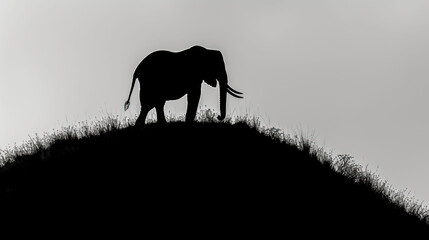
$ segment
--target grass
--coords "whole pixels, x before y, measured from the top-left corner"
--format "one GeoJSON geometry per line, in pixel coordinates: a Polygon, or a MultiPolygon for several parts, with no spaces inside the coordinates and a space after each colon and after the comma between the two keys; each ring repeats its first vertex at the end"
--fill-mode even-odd
{"type": "Polygon", "coordinates": [[[169,124],[159,125],[152,120],[142,127],[133,127],[132,119],[122,119],[111,117],[89,123],[83,122],[40,137],[36,136],[21,146],[3,150],[1,154],[0,183],[0,203],[11,213],[36,211],[40,214],[52,214],[59,218],[70,216],[91,216],[99,221],[118,223],[138,214],[140,220],[150,219],[151,223],[173,221],[175,226],[190,225],[209,231],[232,228],[236,231],[255,231],[264,235],[280,231],[294,232],[302,228],[317,230],[322,235],[334,230],[355,231],[375,231],[381,233],[427,233],[429,226],[429,214],[426,207],[402,191],[397,191],[375,174],[355,163],[350,155],[333,155],[326,152],[303,134],[289,135],[279,129],[263,127],[257,118],[246,116],[227,119],[218,123],[212,110],[199,111],[196,123],[186,125],[180,117],[168,116],[169,124]]]}

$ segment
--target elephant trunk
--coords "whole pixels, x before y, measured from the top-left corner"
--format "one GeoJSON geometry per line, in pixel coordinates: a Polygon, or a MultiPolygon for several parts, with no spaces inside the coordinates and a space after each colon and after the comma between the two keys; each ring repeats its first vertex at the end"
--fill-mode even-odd
{"type": "Polygon", "coordinates": [[[223,121],[226,116],[226,107],[227,89],[227,85],[226,83],[224,84],[220,84],[220,115],[218,116],[218,120],[223,121]]]}
{"type": "Polygon", "coordinates": [[[228,78],[224,62],[222,55],[218,50],[216,53],[218,57],[218,64],[217,66],[218,72],[217,78],[219,83],[220,91],[220,114],[217,119],[221,121],[225,119],[226,115],[226,106],[228,87],[228,78]]]}

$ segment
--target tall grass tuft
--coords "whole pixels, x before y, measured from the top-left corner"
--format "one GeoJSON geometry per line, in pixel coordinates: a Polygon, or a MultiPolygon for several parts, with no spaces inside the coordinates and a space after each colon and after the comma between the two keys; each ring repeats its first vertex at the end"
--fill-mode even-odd
{"type": "Polygon", "coordinates": [[[2,166],[6,163],[12,161],[16,158],[21,156],[34,154],[47,149],[52,144],[59,141],[76,140],[98,136],[133,126],[135,121],[127,117],[121,118],[117,116],[108,115],[100,119],[95,119],[91,121],[83,121],[71,126],[65,126],[58,130],[54,130],[50,133],[44,132],[41,138],[37,133],[34,137],[29,136],[29,140],[20,145],[15,145],[12,147],[7,147],[4,149],[0,149],[0,166],[2,166]]]}

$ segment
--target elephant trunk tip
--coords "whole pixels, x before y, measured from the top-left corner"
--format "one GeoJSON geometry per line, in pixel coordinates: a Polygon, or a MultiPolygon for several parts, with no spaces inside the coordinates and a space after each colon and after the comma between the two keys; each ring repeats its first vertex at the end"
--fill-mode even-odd
{"type": "Polygon", "coordinates": [[[226,117],[222,115],[218,115],[217,119],[220,121],[223,121],[225,118],[226,117]]]}

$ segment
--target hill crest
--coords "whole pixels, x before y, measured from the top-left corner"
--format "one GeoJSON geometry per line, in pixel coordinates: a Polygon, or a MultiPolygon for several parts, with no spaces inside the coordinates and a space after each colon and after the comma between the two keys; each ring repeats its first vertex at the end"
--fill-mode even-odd
{"type": "Polygon", "coordinates": [[[162,221],[167,218],[179,225],[183,223],[200,225],[202,220],[218,227],[219,220],[226,226],[235,226],[239,229],[262,229],[295,231],[301,228],[326,230],[333,227],[346,231],[361,229],[376,230],[380,232],[402,229],[401,232],[427,232],[426,216],[418,216],[418,208],[414,213],[397,204],[382,193],[374,191],[370,186],[372,181],[368,175],[368,183],[352,176],[359,170],[344,157],[342,162],[335,163],[303,138],[288,138],[276,129],[260,129],[256,120],[247,120],[232,122],[207,121],[190,124],[175,122],[162,125],[152,123],[142,127],[124,126],[107,120],[103,129],[94,134],[89,131],[81,136],[72,131],[52,140],[48,146],[39,146],[32,154],[20,156],[0,169],[0,198],[12,213],[16,211],[38,211],[34,206],[42,207],[45,213],[59,214],[65,216],[89,213],[100,221],[115,221],[129,218],[129,214],[143,216],[153,222],[162,221]]]}

